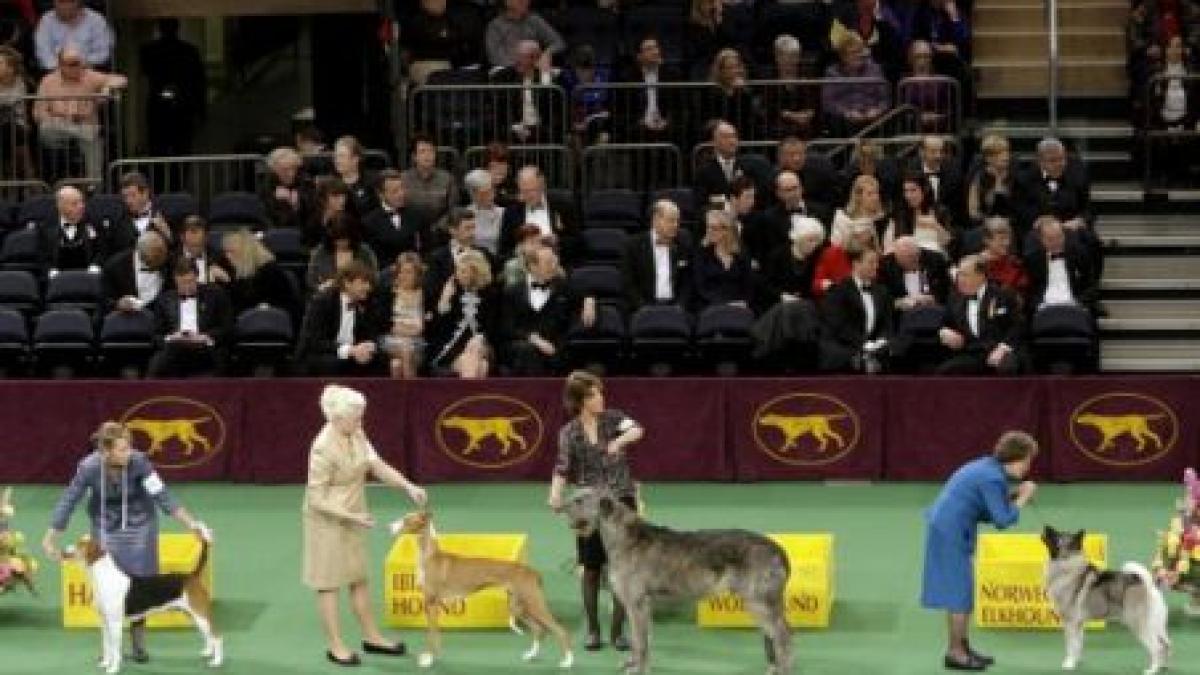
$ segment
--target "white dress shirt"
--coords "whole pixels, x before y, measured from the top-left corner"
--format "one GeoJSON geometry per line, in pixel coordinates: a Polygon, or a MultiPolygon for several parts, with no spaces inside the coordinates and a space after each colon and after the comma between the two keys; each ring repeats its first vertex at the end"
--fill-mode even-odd
{"type": "Polygon", "coordinates": [[[869,337],[875,327],[877,314],[873,297],[870,292],[869,287],[865,286],[864,281],[855,278],[856,285],[860,294],[864,309],[865,319],[865,327],[864,336],[869,337]]]}
{"type": "Polygon", "coordinates": [[[533,224],[537,226],[543,237],[554,236],[552,225],[550,219],[550,213],[545,198],[536,207],[525,207],[525,223],[533,224]]]}
{"type": "Polygon", "coordinates": [[[354,336],[356,316],[353,304],[345,294],[340,294],[341,316],[336,340],[337,346],[337,354],[340,359],[348,359],[350,355],[350,350],[354,345],[354,336]]]}
{"type": "Polygon", "coordinates": [[[717,157],[717,161],[725,176],[727,181],[732,182],[736,176],[735,171],[735,166],[736,158],[725,158],[718,155],[717,157]]]}
{"type": "Polygon", "coordinates": [[[972,336],[979,337],[980,333],[980,322],[979,317],[983,296],[987,286],[983,286],[975,295],[968,299],[967,308],[967,316],[969,328],[972,336]]]}
{"type": "Polygon", "coordinates": [[[540,116],[534,98],[534,86],[551,84],[552,80],[549,73],[542,72],[535,76],[528,76],[523,79],[522,100],[522,114],[521,125],[527,127],[534,127],[540,125],[540,116]]]}
{"type": "Polygon", "coordinates": [[[940,180],[940,174],[929,167],[923,166],[923,172],[931,187],[933,197],[935,201],[939,198],[940,180]]]}
{"type": "Polygon", "coordinates": [[[531,275],[528,279],[529,302],[532,309],[536,312],[540,312],[550,298],[551,292],[548,287],[542,288],[535,288],[534,285],[542,282],[536,281],[531,275]]]}
{"type": "Polygon", "coordinates": [[[133,261],[135,269],[139,308],[149,305],[158,295],[161,291],[163,286],[163,277],[158,271],[148,270],[139,253],[135,250],[133,261]]]}
{"type": "Polygon", "coordinates": [[[647,85],[646,92],[646,106],[643,118],[643,123],[647,126],[652,126],[657,125],[662,118],[658,98],[658,87],[656,86],[659,81],[658,70],[645,70],[643,74],[644,83],[647,85]]]}
{"type": "Polygon", "coordinates": [[[200,333],[198,316],[198,302],[197,297],[193,296],[185,299],[181,299],[179,308],[180,316],[179,330],[182,332],[188,332],[198,334],[200,333]]]}
{"type": "Polygon", "coordinates": [[[652,243],[654,260],[655,276],[655,299],[661,301],[669,301],[674,299],[671,272],[671,262],[670,247],[666,245],[660,245],[656,241],[652,243]]]}
{"type": "Polygon", "coordinates": [[[1048,259],[1048,266],[1047,287],[1043,299],[1042,305],[1065,304],[1076,304],[1072,293],[1065,259],[1060,257],[1048,259]]]}
{"type": "Polygon", "coordinates": [[[132,219],[132,221],[139,235],[144,234],[150,226],[152,222],[152,212],[150,208],[148,208],[137,216],[132,219]]]}
{"type": "Polygon", "coordinates": [[[924,295],[923,273],[919,270],[915,271],[904,271],[904,285],[908,296],[924,295]]]}

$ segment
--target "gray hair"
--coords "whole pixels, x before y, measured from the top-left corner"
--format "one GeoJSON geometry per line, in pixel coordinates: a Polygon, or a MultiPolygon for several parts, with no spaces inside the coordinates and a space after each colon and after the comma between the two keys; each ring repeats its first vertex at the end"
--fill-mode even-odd
{"type": "Polygon", "coordinates": [[[323,391],[320,398],[320,406],[323,414],[327,421],[331,421],[335,418],[342,417],[352,414],[360,413],[365,409],[366,399],[360,392],[341,385],[328,385],[323,391]]]}
{"type": "Polygon", "coordinates": [[[1065,152],[1065,146],[1060,140],[1054,137],[1046,137],[1039,142],[1037,146],[1037,154],[1039,156],[1052,151],[1065,152]]]}
{"type": "Polygon", "coordinates": [[[1008,218],[997,216],[992,216],[984,219],[984,234],[986,238],[991,238],[998,234],[1006,232],[1010,234],[1013,232],[1008,218]]]}
{"type": "Polygon", "coordinates": [[[824,240],[825,233],[825,229],[821,222],[814,218],[805,216],[794,218],[789,233],[789,237],[792,242],[797,242],[809,236],[817,236],[824,240]]]}
{"type": "Polygon", "coordinates": [[[274,149],[266,156],[266,162],[269,168],[274,169],[285,162],[292,162],[297,166],[301,166],[303,161],[300,155],[294,148],[284,146],[274,149]]]}
{"type": "Polygon", "coordinates": [[[778,52],[797,53],[801,53],[801,45],[798,39],[792,35],[782,34],[775,39],[773,46],[774,50],[778,52]]]}
{"type": "Polygon", "coordinates": [[[464,185],[472,196],[480,190],[490,186],[492,182],[491,174],[486,169],[473,169],[466,174],[463,179],[464,185]]]}
{"type": "Polygon", "coordinates": [[[137,252],[144,257],[154,245],[161,245],[165,248],[167,244],[166,240],[155,230],[148,229],[138,237],[136,244],[137,252]]]}

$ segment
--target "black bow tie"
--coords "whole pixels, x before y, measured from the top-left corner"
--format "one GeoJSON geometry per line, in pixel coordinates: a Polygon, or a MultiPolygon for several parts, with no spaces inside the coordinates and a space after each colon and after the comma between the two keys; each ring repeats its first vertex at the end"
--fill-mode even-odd
{"type": "Polygon", "coordinates": [[[1048,256],[1051,261],[1058,260],[1064,260],[1064,253],[1052,253],[1048,256]]]}
{"type": "Polygon", "coordinates": [[[864,285],[860,285],[860,288],[863,293],[870,293],[872,289],[872,285],[868,284],[862,284],[864,285]]]}
{"type": "Polygon", "coordinates": [[[531,282],[530,286],[532,290],[536,290],[549,291],[551,287],[549,283],[535,282],[531,282]]]}
{"type": "Polygon", "coordinates": [[[143,267],[139,267],[137,271],[140,273],[152,273],[156,272],[156,270],[151,268],[142,266],[143,267]]]}
{"type": "Polygon", "coordinates": [[[193,300],[197,298],[197,294],[184,294],[180,293],[179,296],[180,301],[193,300]]]}

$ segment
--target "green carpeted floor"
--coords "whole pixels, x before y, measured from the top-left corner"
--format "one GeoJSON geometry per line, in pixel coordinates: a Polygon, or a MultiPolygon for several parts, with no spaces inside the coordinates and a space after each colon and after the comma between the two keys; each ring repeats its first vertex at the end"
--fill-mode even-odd
{"type": "MultiPolygon", "coordinates": [[[[796,672],[808,675],[874,673],[941,673],[943,617],[920,609],[917,603],[921,556],[921,510],[936,491],[933,485],[834,485],[777,483],[752,485],[660,484],[646,486],[650,519],[682,528],[738,526],[763,531],[830,531],[836,535],[837,595],[832,628],[825,630],[795,633],[796,672]]],[[[299,584],[301,488],[230,485],[175,485],[175,494],[216,529],[218,619],[226,635],[227,673],[263,675],[344,672],[325,663],[312,595],[299,584]]],[[[554,611],[579,638],[580,610],[570,562],[574,546],[568,529],[543,507],[545,492],[541,485],[444,485],[430,488],[440,532],[527,531],[531,536],[530,562],[543,572],[554,611]]],[[[1112,561],[1146,559],[1178,492],[1175,485],[1048,485],[1040,492],[1037,507],[1026,512],[1018,531],[1038,531],[1043,523],[1102,530],[1110,535],[1112,561]]],[[[0,596],[0,673],[88,673],[98,650],[98,631],[61,629],[57,568],[47,567],[41,573],[42,597],[35,599],[23,593],[0,596]]],[[[760,638],[752,632],[696,629],[690,607],[660,610],[655,628],[653,673],[759,673],[765,670],[760,638]]],[[[449,674],[553,672],[558,653],[550,648],[536,664],[519,662],[525,640],[505,632],[448,632],[445,639],[446,653],[435,672],[449,674]]],[[[993,673],[1056,673],[1062,656],[1061,636],[1054,632],[976,632],[975,644],[999,657],[993,673]]],[[[1122,628],[1089,634],[1082,673],[1140,673],[1144,652],[1122,628]]],[[[198,637],[190,630],[152,633],[152,664],[126,666],[129,673],[203,673],[198,637]]],[[[59,488],[18,487],[16,527],[38,543],[59,488]]],[[[1200,624],[1176,611],[1172,618],[1175,673],[1199,672],[1200,624]]],[[[613,673],[620,658],[613,651],[580,652],[576,673],[613,673]]],[[[386,522],[407,508],[398,495],[372,488],[371,499],[378,520],[386,522]]],[[[414,658],[369,657],[359,672],[415,671],[414,658]]],[[[373,557],[380,570],[388,541],[382,527],[372,534],[373,557]]],[[[77,512],[70,535],[84,528],[84,515],[77,512]]],[[[417,633],[400,633],[411,644],[421,639],[417,633]]],[[[358,636],[347,612],[348,636],[358,636]]],[[[1177,609],[1183,598],[1173,597],[1170,604],[1177,609]]],[[[375,583],[377,608],[383,595],[375,583]]]]}

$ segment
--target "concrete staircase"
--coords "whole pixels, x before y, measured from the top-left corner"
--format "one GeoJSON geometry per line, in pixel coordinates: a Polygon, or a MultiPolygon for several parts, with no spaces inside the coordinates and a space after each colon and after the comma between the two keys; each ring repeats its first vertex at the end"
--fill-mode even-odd
{"type": "MultiPolygon", "coordinates": [[[[1026,0],[977,0],[974,11],[974,58],[978,81],[978,91],[981,98],[1031,98],[1046,97],[1049,85],[1047,28],[1043,3],[1026,0]]],[[[1089,97],[1124,96],[1127,90],[1125,67],[1124,23],[1129,7],[1127,0],[1059,0],[1060,90],[1064,96],[1089,97]]]]}

